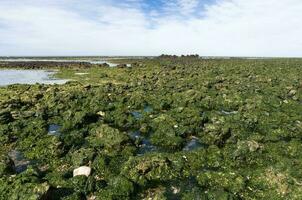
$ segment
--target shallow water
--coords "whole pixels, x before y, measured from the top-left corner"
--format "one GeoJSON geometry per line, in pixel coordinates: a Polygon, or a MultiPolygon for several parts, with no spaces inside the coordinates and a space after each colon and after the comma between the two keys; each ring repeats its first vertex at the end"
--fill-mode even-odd
{"type": "Polygon", "coordinates": [[[62,127],[56,124],[51,124],[50,126],[49,124],[48,131],[48,135],[56,136],[60,136],[61,132],[60,134],[60,128],[62,127]]]}
{"type": "Polygon", "coordinates": [[[16,172],[16,173],[20,173],[26,170],[28,166],[31,162],[30,161],[25,159],[22,153],[16,150],[12,150],[14,151],[9,152],[9,154],[8,154],[10,158],[13,162],[14,164],[14,168],[16,172]]]}
{"type": "Polygon", "coordinates": [[[153,108],[152,107],[148,105],[149,106],[145,106],[143,110],[144,111],[132,111],[131,113],[133,117],[137,120],[139,120],[143,118],[143,114],[145,113],[149,113],[153,112],[153,108]]]}
{"type": "Polygon", "coordinates": [[[199,142],[198,138],[193,137],[186,145],[183,149],[183,151],[192,151],[203,147],[203,145],[199,142]]]}
{"type": "Polygon", "coordinates": [[[137,120],[138,120],[142,119],[143,115],[142,113],[137,111],[133,111],[132,113],[131,111],[132,116],[137,120]]]}
{"type": "Polygon", "coordinates": [[[105,61],[89,61],[89,63],[94,64],[105,64],[105,63],[109,65],[111,67],[116,67],[118,64],[113,63],[105,61]]]}
{"type": "Polygon", "coordinates": [[[153,110],[152,106],[148,105],[144,107],[144,112],[149,113],[153,112],[153,110]]]}
{"type": "Polygon", "coordinates": [[[136,140],[141,141],[139,147],[137,154],[139,156],[143,155],[150,152],[154,152],[158,150],[156,146],[153,145],[150,141],[150,140],[145,137],[142,136],[140,132],[141,131],[132,131],[134,132],[130,132],[129,135],[133,140],[136,140]]]}
{"type": "Polygon", "coordinates": [[[51,76],[55,73],[54,71],[38,70],[22,70],[0,69],[0,86],[4,86],[14,84],[33,84],[37,83],[50,84],[63,84],[67,82],[69,80],[57,79],[56,79],[51,76]]]}

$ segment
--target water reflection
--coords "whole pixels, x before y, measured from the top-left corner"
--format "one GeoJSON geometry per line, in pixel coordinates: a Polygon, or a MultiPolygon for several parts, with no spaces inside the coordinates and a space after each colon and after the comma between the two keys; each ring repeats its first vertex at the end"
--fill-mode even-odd
{"type": "Polygon", "coordinates": [[[52,78],[55,73],[55,71],[40,70],[21,70],[5,69],[1,69],[0,72],[0,86],[4,86],[14,84],[33,84],[37,83],[46,84],[63,84],[67,82],[69,80],[58,79],[52,78]]]}

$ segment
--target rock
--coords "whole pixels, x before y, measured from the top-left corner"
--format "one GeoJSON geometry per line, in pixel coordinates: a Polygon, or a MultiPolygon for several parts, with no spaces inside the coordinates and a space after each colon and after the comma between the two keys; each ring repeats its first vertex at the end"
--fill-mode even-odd
{"type": "Polygon", "coordinates": [[[91,168],[86,166],[82,166],[78,168],[76,168],[73,172],[73,177],[78,176],[79,176],[83,175],[88,177],[89,176],[91,172],[91,168]]]}
{"type": "Polygon", "coordinates": [[[127,68],[127,64],[118,64],[117,67],[120,68],[127,68]]]}
{"type": "Polygon", "coordinates": [[[105,112],[101,111],[100,111],[96,113],[98,114],[97,115],[101,116],[102,117],[106,116],[105,115],[105,112]]]}
{"type": "Polygon", "coordinates": [[[33,188],[33,193],[40,197],[41,197],[42,200],[43,198],[43,197],[47,195],[47,194],[50,189],[50,185],[46,182],[43,183],[38,185],[33,188]]]}
{"type": "Polygon", "coordinates": [[[83,88],[88,90],[91,89],[92,86],[89,84],[87,84],[83,86],[83,88]]]}
{"type": "Polygon", "coordinates": [[[290,102],[288,100],[284,100],[283,103],[288,104],[290,102]]]}
{"type": "Polygon", "coordinates": [[[94,159],[95,154],[93,149],[91,148],[81,148],[72,153],[71,157],[71,161],[72,161],[74,167],[79,167],[84,165],[88,165],[89,162],[94,159]]]}
{"type": "Polygon", "coordinates": [[[10,160],[8,156],[2,155],[0,155],[0,176],[4,176],[5,175],[9,172],[13,171],[14,164],[13,164],[12,160],[10,160]]]}
{"type": "Polygon", "coordinates": [[[10,112],[7,110],[1,110],[0,113],[0,123],[4,124],[7,123],[11,122],[13,120],[13,116],[12,116],[11,112],[10,112]]]}
{"type": "Polygon", "coordinates": [[[258,150],[260,147],[260,146],[256,141],[252,140],[253,141],[247,141],[247,144],[250,152],[254,152],[258,150]]]}
{"type": "Polygon", "coordinates": [[[296,95],[297,91],[295,90],[290,90],[288,94],[288,95],[292,97],[292,96],[296,95]]]}
{"type": "Polygon", "coordinates": [[[180,192],[180,188],[173,186],[172,185],[171,189],[173,193],[174,194],[178,194],[180,192]]]}
{"type": "Polygon", "coordinates": [[[24,111],[22,114],[23,119],[24,118],[28,118],[31,117],[35,115],[35,112],[33,111],[24,111]]]}

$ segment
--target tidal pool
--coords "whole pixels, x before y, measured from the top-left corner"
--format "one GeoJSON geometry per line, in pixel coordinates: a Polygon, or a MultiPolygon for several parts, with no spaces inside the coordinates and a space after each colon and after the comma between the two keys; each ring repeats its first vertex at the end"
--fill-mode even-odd
{"type": "Polygon", "coordinates": [[[69,80],[58,79],[52,78],[55,73],[55,71],[40,70],[22,70],[4,69],[0,69],[0,86],[5,86],[13,84],[33,84],[37,83],[46,84],[63,84],[67,82],[69,80]]]}

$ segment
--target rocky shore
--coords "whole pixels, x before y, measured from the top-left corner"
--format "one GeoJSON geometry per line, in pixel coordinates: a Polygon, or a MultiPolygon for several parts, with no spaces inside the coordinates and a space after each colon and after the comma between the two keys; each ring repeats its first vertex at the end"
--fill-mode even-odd
{"type": "MultiPolygon", "coordinates": [[[[61,85],[13,85],[0,88],[0,199],[90,199],[180,199],[184,200],[201,199],[302,199],[302,142],[302,78],[302,60],[292,59],[258,60],[231,59],[227,60],[204,60],[194,57],[170,57],[164,56],[159,58],[134,60],[135,67],[97,68],[89,68],[89,64],[78,63],[76,67],[85,69],[73,69],[74,65],[61,63],[68,68],[60,75],[67,80],[72,73],[83,73],[77,80],[61,85]]],[[[39,68],[40,64],[34,63],[16,64],[15,67],[26,68],[39,68]]],[[[41,66],[53,66],[51,62],[41,66]]]]}

